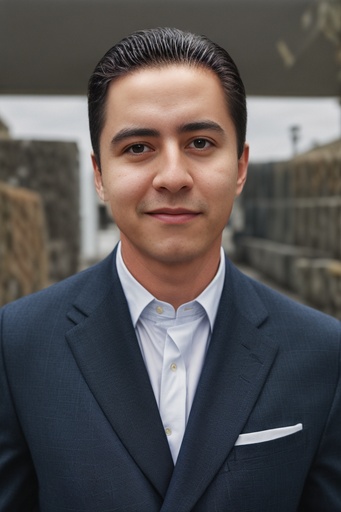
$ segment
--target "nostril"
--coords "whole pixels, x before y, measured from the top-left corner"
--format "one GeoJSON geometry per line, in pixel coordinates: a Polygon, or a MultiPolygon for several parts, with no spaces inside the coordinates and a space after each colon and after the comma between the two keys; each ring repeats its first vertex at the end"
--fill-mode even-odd
{"type": "Polygon", "coordinates": [[[188,171],[170,170],[166,170],[164,169],[156,174],[154,178],[153,183],[154,187],[160,189],[166,189],[173,192],[176,192],[182,189],[192,188],[193,183],[193,179],[188,171]]]}

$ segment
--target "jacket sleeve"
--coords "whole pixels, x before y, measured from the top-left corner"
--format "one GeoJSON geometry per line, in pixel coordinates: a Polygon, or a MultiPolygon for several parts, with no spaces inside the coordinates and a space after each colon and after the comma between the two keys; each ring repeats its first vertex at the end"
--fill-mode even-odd
{"type": "Polygon", "coordinates": [[[341,374],[341,360],[339,351],[339,373],[333,401],[320,444],[314,463],[308,475],[302,498],[300,507],[298,512],[319,512],[321,511],[336,512],[341,510],[341,374]]]}
{"type": "Polygon", "coordinates": [[[22,431],[12,398],[10,386],[7,375],[4,324],[3,320],[5,308],[0,311],[0,512],[39,512],[37,483],[34,469],[29,450],[22,431]]]}

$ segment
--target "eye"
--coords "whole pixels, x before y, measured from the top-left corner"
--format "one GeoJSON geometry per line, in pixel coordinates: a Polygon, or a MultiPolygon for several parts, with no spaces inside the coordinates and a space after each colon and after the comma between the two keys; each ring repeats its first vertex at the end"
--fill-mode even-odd
{"type": "Polygon", "coordinates": [[[195,138],[189,145],[189,147],[192,148],[200,150],[202,150],[210,148],[212,145],[212,143],[206,139],[204,138],[195,138]]]}
{"type": "Polygon", "coordinates": [[[128,153],[137,155],[145,153],[151,151],[151,148],[144,144],[134,144],[127,148],[126,152],[128,153]]]}

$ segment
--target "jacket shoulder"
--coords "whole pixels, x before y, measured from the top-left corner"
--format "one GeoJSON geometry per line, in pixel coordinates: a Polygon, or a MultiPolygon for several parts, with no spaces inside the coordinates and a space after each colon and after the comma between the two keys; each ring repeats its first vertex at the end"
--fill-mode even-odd
{"type": "Polygon", "coordinates": [[[293,299],[246,275],[232,265],[232,280],[235,296],[239,295],[238,299],[240,310],[248,317],[252,316],[257,302],[266,310],[267,314],[265,322],[266,327],[273,332],[278,332],[288,336],[294,335],[297,340],[297,335],[302,335],[303,338],[315,338],[325,339],[330,336],[340,341],[341,333],[341,322],[337,319],[293,299]]]}
{"type": "Polygon", "coordinates": [[[54,315],[63,311],[67,312],[80,294],[88,295],[94,305],[102,296],[112,281],[110,278],[113,272],[114,262],[113,253],[102,261],[78,273],[35,293],[21,298],[4,306],[0,309],[0,313],[9,321],[12,319],[17,322],[25,319],[28,323],[37,315],[54,315]]]}

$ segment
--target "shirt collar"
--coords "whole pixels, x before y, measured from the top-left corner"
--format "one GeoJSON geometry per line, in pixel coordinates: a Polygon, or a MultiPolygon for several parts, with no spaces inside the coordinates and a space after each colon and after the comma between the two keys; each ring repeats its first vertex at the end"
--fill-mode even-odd
{"type": "Polygon", "coordinates": [[[212,331],[216,317],[221,296],[224,284],[225,276],[225,256],[224,251],[221,247],[220,252],[220,262],[217,273],[213,279],[209,284],[203,291],[195,300],[202,305],[206,312],[210,322],[211,331],[212,331]]]}
{"type": "MultiPolygon", "coordinates": [[[[121,243],[119,243],[117,251],[116,262],[118,274],[123,290],[127,300],[130,313],[134,327],[135,327],[143,310],[153,301],[158,300],[134,278],[127,268],[123,260],[121,252],[121,243]]],[[[221,255],[218,270],[214,278],[198,297],[192,301],[200,304],[204,309],[209,319],[211,331],[212,331],[217,313],[219,303],[224,283],[225,273],[225,258],[223,249],[221,247],[221,255]]]]}

